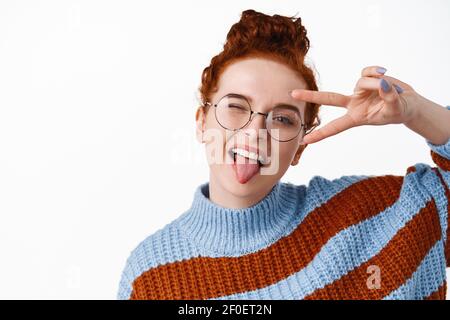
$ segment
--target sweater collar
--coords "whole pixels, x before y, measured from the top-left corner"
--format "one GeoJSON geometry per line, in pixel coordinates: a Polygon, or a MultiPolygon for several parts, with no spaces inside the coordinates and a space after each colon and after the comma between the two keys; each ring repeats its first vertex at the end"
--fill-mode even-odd
{"type": "Polygon", "coordinates": [[[216,204],[209,199],[209,182],[199,185],[195,191],[191,207],[179,219],[179,227],[186,237],[207,254],[212,255],[240,255],[258,250],[272,243],[282,236],[293,216],[298,198],[294,194],[295,190],[291,184],[278,181],[267,195],[253,206],[238,209],[226,208],[216,204]]]}

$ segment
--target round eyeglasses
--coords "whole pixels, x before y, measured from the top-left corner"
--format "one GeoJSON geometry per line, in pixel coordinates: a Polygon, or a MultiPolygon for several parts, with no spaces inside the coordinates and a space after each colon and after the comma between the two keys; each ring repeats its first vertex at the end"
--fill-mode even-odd
{"type": "Polygon", "coordinates": [[[265,116],[265,126],[270,136],[274,139],[281,142],[286,142],[295,139],[302,130],[304,135],[309,133],[320,124],[320,120],[310,128],[306,129],[307,126],[303,123],[299,109],[294,106],[282,104],[277,105],[268,113],[257,112],[252,110],[249,102],[244,96],[237,94],[228,94],[222,97],[217,104],[205,103],[206,106],[215,106],[215,117],[220,126],[227,130],[236,131],[242,129],[252,121],[253,114],[259,114],[265,116]]]}

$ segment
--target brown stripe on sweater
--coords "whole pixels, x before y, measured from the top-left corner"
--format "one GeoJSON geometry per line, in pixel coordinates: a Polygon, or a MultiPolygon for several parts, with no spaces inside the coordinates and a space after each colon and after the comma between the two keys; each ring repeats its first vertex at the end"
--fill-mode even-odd
{"type": "Polygon", "coordinates": [[[446,300],[446,289],[447,291],[446,285],[446,281],[444,281],[442,285],[435,291],[425,298],[425,300],[446,300]]]}
{"type": "Polygon", "coordinates": [[[450,171],[450,160],[448,159],[447,159],[436,152],[435,152],[432,150],[430,150],[431,155],[432,159],[436,165],[437,164],[441,169],[448,171],[450,171]]]}
{"type": "Polygon", "coordinates": [[[439,218],[434,200],[430,200],[411,220],[407,222],[378,254],[337,280],[323,288],[317,290],[304,299],[350,299],[354,300],[367,299],[380,299],[399,287],[409,279],[418,266],[435,243],[441,239],[441,230],[439,218]],[[373,275],[374,266],[379,269],[380,286],[377,288],[369,278],[373,275]]]}
{"type": "Polygon", "coordinates": [[[416,172],[416,167],[415,166],[411,166],[407,168],[407,174],[414,172],[416,172]]]}
{"type": "Polygon", "coordinates": [[[293,232],[260,251],[237,257],[196,257],[151,268],[135,279],[131,299],[208,299],[262,288],[273,284],[304,268],[320,250],[329,239],[344,229],[376,215],[390,206],[398,199],[404,176],[385,175],[372,177],[357,182],[335,195],[325,203],[309,213],[293,232]]]}

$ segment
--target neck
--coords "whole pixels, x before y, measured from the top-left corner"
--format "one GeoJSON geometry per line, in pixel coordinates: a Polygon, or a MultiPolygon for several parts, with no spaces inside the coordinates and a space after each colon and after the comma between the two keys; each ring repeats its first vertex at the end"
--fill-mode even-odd
{"type": "Polygon", "coordinates": [[[235,195],[227,190],[210,174],[209,191],[209,199],[214,203],[225,208],[236,209],[245,208],[250,207],[261,201],[271,190],[273,186],[271,186],[266,190],[261,191],[263,192],[254,193],[244,196],[235,195]]]}

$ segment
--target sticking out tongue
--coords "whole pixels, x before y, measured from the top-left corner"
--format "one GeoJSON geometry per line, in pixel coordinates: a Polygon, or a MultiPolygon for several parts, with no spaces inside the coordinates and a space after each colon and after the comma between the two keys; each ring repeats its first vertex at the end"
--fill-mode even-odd
{"type": "Polygon", "coordinates": [[[246,158],[239,155],[236,155],[236,160],[234,164],[235,166],[236,174],[238,181],[242,184],[244,184],[257,174],[259,170],[259,165],[257,161],[255,160],[246,158]]]}

